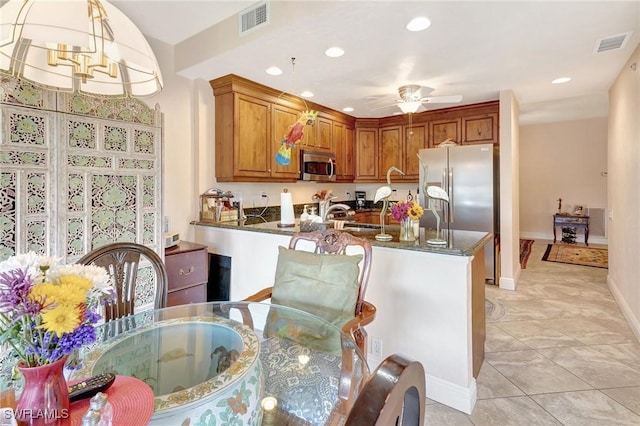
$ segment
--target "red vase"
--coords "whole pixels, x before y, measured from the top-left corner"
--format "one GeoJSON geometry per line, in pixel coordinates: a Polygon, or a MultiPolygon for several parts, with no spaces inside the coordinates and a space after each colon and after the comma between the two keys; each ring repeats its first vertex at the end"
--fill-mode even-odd
{"type": "Polygon", "coordinates": [[[16,408],[16,418],[20,424],[32,426],[42,426],[65,425],[70,424],[69,397],[67,384],[63,372],[67,355],[52,363],[35,367],[26,367],[21,365],[17,365],[24,378],[24,387],[16,408]]]}

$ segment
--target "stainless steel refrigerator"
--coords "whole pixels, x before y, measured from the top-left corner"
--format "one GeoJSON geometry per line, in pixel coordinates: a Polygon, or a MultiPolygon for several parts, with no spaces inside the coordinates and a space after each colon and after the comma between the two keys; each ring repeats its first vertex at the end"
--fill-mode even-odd
{"type": "Polygon", "coordinates": [[[422,227],[436,229],[436,220],[434,214],[427,209],[432,202],[441,216],[441,229],[445,236],[448,229],[490,232],[494,234],[493,242],[485,245],[485,273],[487,282],[496,284],[499,272],[497,267],[499,254],[499,209],[498,148],[488,144],[440,147],[420,150],[419,154],[422,164],[426,165],[427,177],[422,166],[420,173],[420,204],[427,207],[420,221],[422,227]],[[438,186],[444,189],[449,197],[449,202],[428,200],[425,193],[425,182],[429,186],[438,186]]]}

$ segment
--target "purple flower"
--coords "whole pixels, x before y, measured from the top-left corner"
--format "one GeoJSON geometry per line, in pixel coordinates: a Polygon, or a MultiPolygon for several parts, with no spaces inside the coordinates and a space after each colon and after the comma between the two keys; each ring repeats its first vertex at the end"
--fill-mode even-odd
{"type": "Polygon", "coordinates": [[[21,316],[25,314],[37,314],[40,310],[40,305],[29,301],[27,296],[33,284],[32,278],[28,275],[26,270],[22,269],[14,269],[9,271],[0,273],[0,311],[13,311],[16,316],[21,316]]]}

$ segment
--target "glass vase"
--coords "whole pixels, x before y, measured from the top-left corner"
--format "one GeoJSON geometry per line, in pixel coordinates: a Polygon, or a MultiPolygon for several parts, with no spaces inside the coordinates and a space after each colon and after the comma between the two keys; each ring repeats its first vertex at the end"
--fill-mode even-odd
{"type": "Polygon", "coordinates": [[[36,367],[26,367],[18,364],[18,368],[24,379],[24,384],[21,396],[16,406],[16,420],[30,426],[48,426],[68,424],[69,420],[69,397],[67,384],[63,373],[67,355],[54,362],[36,367]]]}
{"type": "Polygon", "coordinates": [[[415,237],[413,223],[412,219],[407,218],[401,220],[400,224],[400,228],[399,241],[415,241],[415,237]]]}

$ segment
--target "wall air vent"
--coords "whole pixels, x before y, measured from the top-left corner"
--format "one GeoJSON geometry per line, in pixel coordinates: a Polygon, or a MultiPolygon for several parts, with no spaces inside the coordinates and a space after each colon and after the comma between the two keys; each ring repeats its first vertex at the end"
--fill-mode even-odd
{"type": "Polygon", "coordinates": [[[587,214],[590,218],[589,220],[590,236],[601,237],[605,237],[606,224],[605,221],[605,208],[587,208],[587,214]]]}
{"type": "Polygon", "coordinates": [[[631,31],[626,33],[620,34],[604,38],[597,40],[594,49],[594,53],[599,53],[612,50],[620,49],[624,48],[631,35],[631,31]]]}
{"type": "Polygon", "coordinates": [[[269,23],[270,19],[270,6],[268,0],[263,0],[242,11],[239,15],[239,34],[243,35],[260,27],[269,23]]]}

